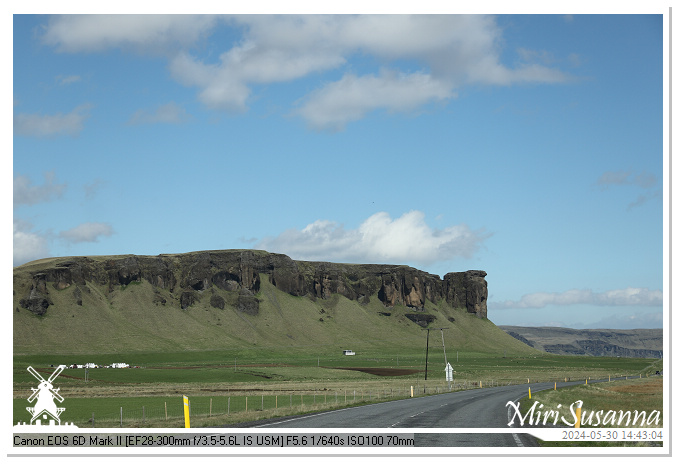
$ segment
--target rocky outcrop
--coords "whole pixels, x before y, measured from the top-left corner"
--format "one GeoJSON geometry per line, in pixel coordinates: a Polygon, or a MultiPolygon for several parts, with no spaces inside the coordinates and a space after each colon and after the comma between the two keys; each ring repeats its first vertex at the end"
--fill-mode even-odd
{"type": "Polygon", "coordinates": [[[434,315],[417,313],[404,315],[413,322],[425,328],[432,322],[437,318],[434,315]]]}
{"type": "MultiPolygon", "coordinates": [[[[326,299],[335,294],[366,304],[374,294],[387,307],[402,305],[417,311],[423,311],[427,300],[435,303],[443,299],[454,307],[463,308],[481,318],[487,318],[487,286],[484,271],[450,272],[442,278],[408,266],[396,265],[344,264],[324,262],[296,261],[285,255],[255,250],[222,250],[171,255],[145,256],[124,256],[95,259],[84,257],[57,259],[44,269],[31,268],[33,284],[20,306],[42,315],[50,304],[48,286],[60,291],[75,284],[74,298],[82,305],[82,292],[79,288],[85,289],[88,281],[106,287],[109,292],[136,282],[148,281],[157,291],[161,289],[174,293],[183,310],[200,301],[202,292],[214,288],[237,293],[235,300],[237,309],[248,314],[257,314],[259,302],[256,297],[263,276],[280,290],[296,296],[326,299]]],[[[226,302],[215,294],[205,297],[212,307],[223,308],[226,302]]],[[[153,303],[165,305],[165,300],[159,295],[153,303]]]]}
{"type": "Polygon", "coordinates": [[[478,317],[487,318],[487,300],[488,294],[486,278],[487,272],[478,270],[470,270],[472,271],[449,273],[444,276],[444,294],[447,302],[455,307],[462,307],[466,308],[468,312],[476,314],[478,317]]]}
{"type": "Polygon", "coordinates": [[[505,331],[511,336],[524,343],[532,347],[534,347],[535,343],[531,341],[519,334],[510,330],[505,331]]]}
{"type": "Polygon", "coordinates": [[[19,303],[22,308],[27,309],[37,315],[42,315],[46,313],[47,309],[52,303],[48,297],[47,284],[47,278],[48,274],[40,272],[33,274],[32,285],[27,296],[19,301],[19,303]]]}

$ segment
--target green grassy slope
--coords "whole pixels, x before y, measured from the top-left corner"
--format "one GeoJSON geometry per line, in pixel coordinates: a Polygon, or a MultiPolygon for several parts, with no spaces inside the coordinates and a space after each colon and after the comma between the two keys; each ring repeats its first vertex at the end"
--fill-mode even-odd
{"type": "MultiPolygon", "coordinates": [[[[75,304],[72,287],[62,290],[49,289],[49,296],[54,303],[42,317],[20,308],[19,300],[30,287],[30,280],[15,270],[13,318],[14,355],[55,353],[66,354],[93,353],[167,352],[217,350],[259,349],[275,352],[293,348],[303,354],[335,353],[343,349],[382,352],[388,348],[423,347],[425,336],[423,328],[405,317],[412,310],[403,306],[387,308],[374,295],[365,306],[336,294],[326,300],[292,296],[275,288],[265,275],[261,275],[259,314],[252,315],[236,310],[236,292],[229,292],[213,287],[202,292],[199,302],[185,310],[181,309],[176,297],[167,291],[155,289],[146,281],[116,288],[110,294],[106,288],[89,281],[86,290],[82,292],[82,306],[75,304]],[[209,302],[213,293],[223,297],[227,304],[223,310],[211,306],[209,302]],[[165,299],[165,304],[158,303],[159,297],[165,299]]],[[[453,309],[443,301],[436,304],[428,302],[424,312],[437,318],[428,327],[445,328],[446,348],[484,353],[533,354],[537,352],[508,335],[488,320],[478,318],[461,309],[453,309]]],[[[440,331],[431,332],[432,346],[441,343],[440,331]]]]}

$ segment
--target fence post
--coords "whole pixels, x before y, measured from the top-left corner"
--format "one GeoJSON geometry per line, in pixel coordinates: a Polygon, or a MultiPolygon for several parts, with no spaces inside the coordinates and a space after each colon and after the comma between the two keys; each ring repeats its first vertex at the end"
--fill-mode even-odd
{"type": "Polygon", "coordinates": [[[227,402],[227,415],[231,414],[230,413],[230,397],[229,395],[227,402]]]}
{"type": "Polygon", "coordinates": [[[212,398],[210,398],[209,411],[209,417],[211,417],[212,403],[212,398]]]}
{"type": "Polygon", "coordinates": [[[142,423],[145,423],[145,408],[146,407],[142,406],[142,423]]]}
{"type": "Polygon", "coordinates": [[[123,424],[122,426],[123,420],[123,409],[121,406],[120,411],[120,427],[122,428],[123,424]]]}
{"type": "Polygon", "coordinates": [[[94,429],[95,425],[94,413],[94,411],[92,414],[92,426],[94,429]]]}
{"type": "Polygon", "coordinates": [[[167,402],[165,402],[165,413],[166,421],[168,420],[167,411],[167,402]]]}

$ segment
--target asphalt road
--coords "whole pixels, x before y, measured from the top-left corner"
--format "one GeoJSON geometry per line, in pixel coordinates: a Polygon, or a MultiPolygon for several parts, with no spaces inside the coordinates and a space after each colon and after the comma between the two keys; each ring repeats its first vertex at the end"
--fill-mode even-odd
{"type": "MultiPolygon", "coordinates": [[[[528,395],[528,387],[533,392],[554,388],[554,383],[536,383],[461,391],[430,396],[413,398],[291,417],[251,425],[251,427],[274,428],[306,428],[310,429],[339,428],[384,428],[412,429],[415,434],[415,446],[472,446],[495,447],[537,446],[535,439],[527,433],[521,433],[517,418],[513,427],[507,426],[514,411],[507,407],[507,401],[517,402],[528,395]],[[417,429],[434,429],[436,428],[507,428],[508,433],[473,433],[465,434],[429,433],[417,429]]],[[[584,383],[585,382],[558,382],[556,388],[584,383]]]]}

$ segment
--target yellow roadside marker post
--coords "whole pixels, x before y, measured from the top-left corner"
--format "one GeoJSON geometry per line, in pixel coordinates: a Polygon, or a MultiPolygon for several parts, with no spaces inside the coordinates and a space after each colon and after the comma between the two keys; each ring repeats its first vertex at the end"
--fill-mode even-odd
{"type": "Polygon", "coordinates": [[[528,390],[529,395],[529,399],[531,399],[531,393],[530,386],[528,390]]]}
{"type": "Polygon", "coordinates": [[[183,398],[184,410],[185,424],[185,428],[190,428],[189,406],[189,401],[188,397],[184,395],[183,398]]]}

